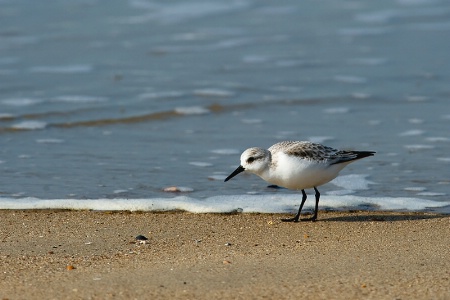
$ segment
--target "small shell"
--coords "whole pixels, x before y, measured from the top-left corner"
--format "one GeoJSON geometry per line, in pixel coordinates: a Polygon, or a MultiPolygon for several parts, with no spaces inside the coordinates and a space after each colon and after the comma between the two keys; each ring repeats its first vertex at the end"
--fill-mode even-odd
{"type": "Polygon", "coordinates": [[[148,238],[142,235],[137,235],[135,239],[136,239],[137,243],[142,244],[146,244],[148,242],[148,238]]]}
{"type": "Polygon", "coordinates": [[[142,235],[137,235],[135,239],[138,241],[144,241],[148,240],[148,238],[142,235]]]}
{"type": "Polygon", "coordinates": [[[191,192],[193,191],[193,188],[188,187],[174,186],[171,186],[163,188],[163,191],[166,192],[176,193],[191,192]]]}

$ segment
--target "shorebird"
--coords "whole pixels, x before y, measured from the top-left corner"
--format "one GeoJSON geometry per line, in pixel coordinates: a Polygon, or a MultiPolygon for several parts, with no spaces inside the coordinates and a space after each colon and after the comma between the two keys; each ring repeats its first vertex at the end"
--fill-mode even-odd
{"type": "Polygon", "coordinates": [[[313,188],[315,191],[315,208],[313,216],[309,219],[301,219],[314,221],[317,219],[320,194],[317,187],[322,185],[336,178],[341,170],[346,166],[352,162],[369,156],[373,156],[376,152],[372,151],[361,151],[339,150],[316,143],[304,141],[283,141],[275,144],[268,149],[255,147],[245,150],[240,157],[240,166],[225,179],[225,182],[229,180],[241,172],[246,171],[257,175],[269,183],[290,189],[302,191],[302,200],[297,214],[293,218],[282,219],[282,221],[289,222],[299,222],[301,212],[307,197],[305,189],[313,188]]]}

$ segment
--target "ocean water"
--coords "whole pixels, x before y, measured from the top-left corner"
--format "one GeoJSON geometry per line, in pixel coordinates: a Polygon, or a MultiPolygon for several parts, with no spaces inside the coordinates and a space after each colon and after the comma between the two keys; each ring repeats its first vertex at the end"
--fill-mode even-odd
{"type": "MultiPolygon", "coordinates": [[[[256,176],[243,174],[224,184],[223,179],[238,166],[241,152],[251,146],[268,147],[281,140],[311,140],[337,148],[376,151],[376,156],[353,163],[341,172],[341,176],[321,188],[321,209],[375,209],[450,212],[450,38],[450,2],[445,0],[315,1],[192,0],[182,1],[113,0],[109,1],[87,0],[64,1],[0,0],[0,209],[59,208],[109,210],[185,210],[195,212],[296,212],[301,198],[300,192],[271,188],[256,176]]],[[[311,190],[305,208],[310,209],[314,203],[311,190]]]]}

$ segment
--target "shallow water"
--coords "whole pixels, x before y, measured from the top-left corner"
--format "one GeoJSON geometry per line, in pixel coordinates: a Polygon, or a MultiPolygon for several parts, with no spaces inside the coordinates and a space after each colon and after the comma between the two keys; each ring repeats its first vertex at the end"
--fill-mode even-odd
{"type": "Polygon", "coordinates": [[[450,56],[450,3],[446,1],[422,0],[374,1],[322,1],[320,5],[310,2],[284,1],[276,5],[269,1],[166,1],[109,1],[108,5],[94,0],[36,2],[3,0],[0,6],[0,208],[35,207],[36,200],[62,199],[46,206],[55,207],[120,209],[116,202],[136,200],[139,204],[133,209],[173,209],[172,203],[179,200],[181,209],[199,211],[196,202],[207,203],[211,212],[242,208],[246,195],[262,195],[248,211],[295,211],[299,198],[285,207],[281,202],[297,192],[268,189],[267,184],[255,176],[240,175],[226,184],[222,181],[239,163],[240,152],[251,146],[267,147],[281,140],[314,140],[333,147],[377,151],[376,156],[356,162],[342,171],[343,178],[321,187],[324,206],[331,208],[347,207],[420,210],[429,207],[449,213],[450,155],[449,62],[450,56]],[[187,187],[185,194],[163,192],[169,186],[187,187]],[[401,201],[405,198],[415,198],[427,205],[416,205],[416,201],[401,201]],[[223,202],[234,203],[236,197],[239,204],[222,207],[223,202]]]}

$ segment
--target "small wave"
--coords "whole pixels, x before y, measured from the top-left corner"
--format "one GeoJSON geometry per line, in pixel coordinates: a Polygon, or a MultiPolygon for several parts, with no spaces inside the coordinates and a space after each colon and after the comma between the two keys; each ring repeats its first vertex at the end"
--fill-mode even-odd
{"type": "MultiPolygon", "coordinates": [[[[0,198],[0,209],[63,209],[86,210],[97,210],[102,211],[106,209],[112,211],[169,211],[180,210],[195,213],[225,213],[239,210],[245,213],[287,213],[295,212],[298,208],[298,195],[290,194],[262,195],[258,194],[252,195],[232,195],[228,196],[222,195],[199,199],[185,196],[178,196],[170,198],[130,199],[123,198],[109,199],[56,199],[22,198],[0,198]]],[[[386,210],[424,210],[430,208],[437,208],[446,206],[447,202],[434,201],[418,198],[396,197],[363,197],[351,195],[322,195],[321,204],[325,207],[340,209],[345,208],[355,208],[364,209],[368,207],[386,210]]],[[[305,209],[313,209],[314,201],[305,204],[305,209]]]]}
{"type": "Polygon", "coordinates": [[[402,5],[409,6],[424,5],[428,5],[437,2],[436,0],[397,0],[395,1],[402,5]]]}
{"type": "Polygon", "coordinates": [[[439,196],[443,196],[447,195],[445,193],[431,192],[423,192],[416,194],[419,196],[427,196],[432,197],[439,196]]]}
{"type": "Polygon", "coordinates": [[[450,163],[450,157],[439,157],[441,158],[437,158],[437,160],[442,162],[446,162],[450,163]]]}
{"type": "Polygon", "coordinates": [[[412,24],[411,23],[410,28],[414,30],[433,31],[446,31],[450,30],[450,22],[429,22],[431,23],[416,24],[412,24]]]}
{"type": "Polygon", "coordinates": [[[173,98],[177,98],[182,97],[185,93],[177,91],[167,91],[165,92],[151,92],[143,93],[138,95],[138,98],[142,100],[153,99],[160,99],[173,98]]]}
{"type": "Polygon", "coordinates": [[[210,110],[200,106],[191,106],[189,107],[178,107],[174,109],[175,113],[180,114],[186,115],[190,115],[205,114],[210,113],[210,110]]]}
{"type": "Polygon", "coordinates": [[[24,121],[19,123],[18,123],[11,126],[11,128],[19,130],[33,130],[44,129],[47,125],[47,123],[46,122],[36,121],[24,121]]]}
{"type": "Polygon", "coordinates": [[[330,114],[344,114],[349,112],[350,110],[349,108],[345,107],[338,107],[334,108],[329,108],[324,110],[325,113],[330,114]]]}
{"type": "Polygon", "coordinates": [[[430,97],[418,95],[410,95],[412,96],[407,96],[407,101],[414,102],[422,102],[430,100],[430,97]]]}
{"type": "Polygon", "coordinates": [[[189,164],[194,166],[201,167],[209,167],[213,165],[213,164],[205,162],[189,162],[189,164]]]}
{"type": "Polygon", "coordinates": [[[413,130],[409,130],[401,133],[398,135],[404,137],[411,136],[417,136],[422,135],[426,132],[424,130],[414,129],[413,130]]]}
{"type": "Polygon", "coordinates": [[[406,191],[421,192],[425,191],[427,189],[424,187],[405,187],[404,190],[406,191]]]}
{"type": "Polygon", "coordinates": [[[64,142],[64,140],[60,139],[56,139],[48,138],[46,139],[37,139],[36,142],[42,144],[60,144],[64,142]]]}
{"type": "Polygon", "coordinates": [[[342,175],[334,179],[331,183],[339,187],[341,187],[347,190],[365,190],[369,189],[369,184],[374,184],[374,182],[367,180],[368,175],[355,174],[351,174],[349,175],[342,175]]]}
{"type": "Polygon", "coordinates": [[[237,149],[229,149],[226,148],[222,149],[215,149],[210,151],[213,153],[223,155],[233,155],[240,154],[240,151],[237,149]]]}
{"type": "Polygon", "coordinates": [[[353,84],[362,84],[367,82],[367,79],[363,77],[350,75],[336,75],[335,77],[334,75],[334,80],[339,82],[353,84]]]}
{"type": "Polygon", "coordinates": [[[10,120],[15,118],[15,116],[11,114],[7,113],[0,113],[0,120],[10,120]]]}
{"type": "Polygon", "coordinates": [[[230,97],[234,95],[234,93],[230,91],[219,89],[214,89],[210,88],[212,89],[200,89],[194,90],[194,95],[204,97],[230,97]]]}
{"type": "Polygon", "coordinates": [[[367,13],[361,13],[356,15],[355,18],[358,22],[359,21],[367,23],[386,23],[393,19],[394,18],[401,16],[400,15],[399,11],[393,10],[382,10],[384,11],[379,11],[367,13]]]}
{"type": "Polygon", "coordinates": [[[210,180],[224,181],[227,177],[227,175],[223,174],[212,174],[214,175],[209,175],[207,178],[210,180]]]}
{"type": "Polygon", "coordinates": [[[1,100],[2,104],[12,106],[28,106],[37,104],[42,102],[43,101],[39,99],[29,98],[13,98],[9,99],[1,100]]]}
{"type": "Polygon", "coordinates": [[[245,8],[250,4],[246,1],[242,0],[235,0],[222,3],[218,2],[214,3],[206,1],[193,1],[186,3],[182,2],[178,3],[169,3],[162,5],[155,4],[142,1],[131,1],[130,5],[139,8],[143,14],[129,17],[123,19],[119,22],[130,24],[140,24],[152,21],[156,21],[162,24],[171,24],[178,23],[193,19],[201,18],[213,15],[228,13],[245,8]]]}
{"type": "Polygon", "coordinates": [[[405,145],[403,146],[409,150],[414,151],[423,150],[434,149],[435,147],[431,145],[415,144],[413,145],[405,145]]]}
{"type": "Polygon", "coordinates": [[[359,92],[352,92],[351,94],[351,98],[352,97],[356,99],[367,99],[371,97],[371,94],[367,93],[359,92]]]}
{"type": "Polygon", "coordinates": [[[70,103],[85,103],[102,102],[106,102],[108,99],[105,97],[90,96],[74,95],[65,95],[54,98],[54,101],[70,103]]]}
{"type": "Polygon", "coordinates": [[[241,122],[245,124],[260,124],[264,121],[261,119],[242,119],[241,122]]]}
{"type": "Polygon", "coordinates": [[[449,142],[450,140],[450,138],[444,137],[430,137],[426,138],[426,141],[433,142],[449,142]]]}
{"type": "Polygon", "coordinates": [[[424,120],[423,119],[415,118],[411,118],[407,120],[409,121],[408,122],[412,124],[423,124],[424,122],[424,120]]]}
{"type": "Polygon", "coordinates": [[[71,74],[90,73],[93,69],[94,68],[90,65],[65,65],[61,66],[40,66],[32,67],[29,72],[36,73],[47,73],[66,74],[71,74]]]}
{"type": "Polygon", "coordinates": [[[372,28],[347,28],[339,29],[338,32],[339,35],[348,36],[358,37],[359,36],[365,36],[380,35],[384,34],[388,32],[388,28],[378,27],[379,28],[374,27],[372,28]]]}

